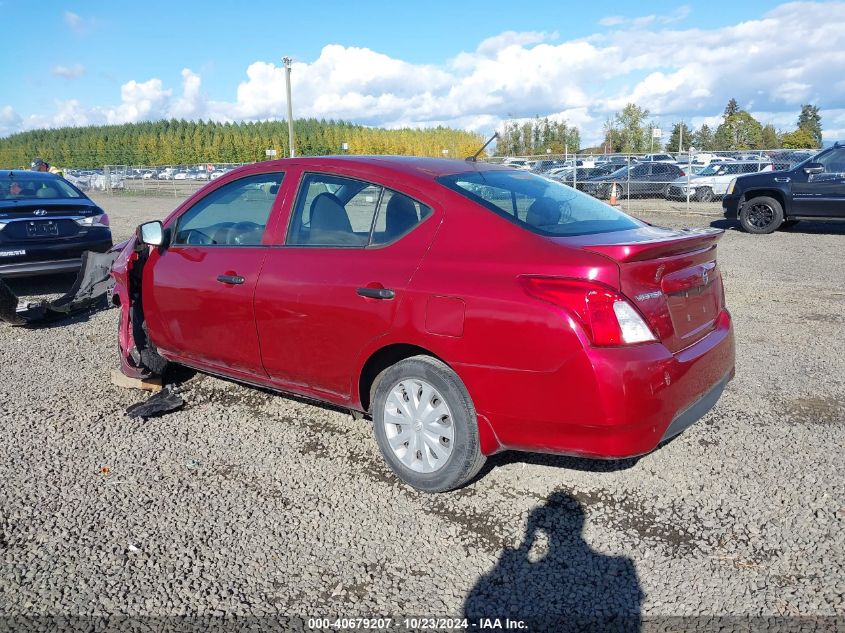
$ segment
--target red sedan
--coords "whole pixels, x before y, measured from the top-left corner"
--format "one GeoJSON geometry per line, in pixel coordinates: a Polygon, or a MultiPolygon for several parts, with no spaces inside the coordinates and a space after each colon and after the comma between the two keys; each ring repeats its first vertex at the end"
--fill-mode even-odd
{"type": "Polygon", "coordinates": [[[734,373],[734,339],[716,255],[719,230],[677,230],[650,226],[570,187],[530,173],[482,163],[399,157],[331,157],[278,160],[244,167],[214,181],[179,206],[165,221],[142,224],[114,265],[115,301],[122,307],[119,335],[122,370],[133,377],[160,372],[168,361],[243,382],[338,405],[372,417],[376,439],[388,465],[408,484],[430,492],[461,487],[478,472],[487,455],[506,449],[619,459],[646,453],[692,424],[713,406],[734,373]]]}

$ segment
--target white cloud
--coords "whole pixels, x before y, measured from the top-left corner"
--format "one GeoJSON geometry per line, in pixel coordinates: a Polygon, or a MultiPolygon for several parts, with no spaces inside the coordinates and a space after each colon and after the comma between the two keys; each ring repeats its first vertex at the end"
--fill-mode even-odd
{"type": "MultiPolygon", "coordinates": [[[[836,71],[845,66],[845,2],[828,3],[792,3],[779,6],[757,19],[715,29],[677,28],[691,10],[685,5],[668,14],[625,18],[609,15],[601,24],[613,27],[612,34],[598,33],[585,38],[560,41],[556,33],[509,31],[483,40],[478,46],[438,65],[413,63],[366,48],[326,44],[316,59],[295,61],[292,71],[294,115],[342,119],[389,127],[452,125],[489,133],[503,120],[537,115],[563,119],[580,127],[585,144],[598,142],[604,121],[626,103],[632,101],[650,110],[656,123],[667,129],[681,119],[692,125],[717,125],[725,104],[731,96],[781,129],[792,129],[802,102],[821,106],[826,139],[845,130],[845,82],[836,71]]],[[[119,105],[72,109],[73,117],[58,105],[53,116],[4,118],[5,130],[28,128],[40,121],[55,125],[74,118],[93,122],[123,122],[167,117],[227,120],[284,119],[286,107],[284,68],[260,59],[250,64],[230,100],[210,100],[203,94],[200,74],[184,68],[181,94],[176,94],[157,78],[123,83],[119,105]]]]}
{"type": "Polygon", "coordinates": [[[113,108],[106,108],[98,109],[97,113],[106,123],[113,124],[159,119],[168,115],[168,104],[173,90],[164,89],[160,79],[154,78],[145,82],[129,81],[121,86],[121,104],[113,108]]]}
{"type": "Polygon", "coordinates": [[[169,115],[175,118],[195,119],[204,117],[205,111],[205,100],[200,91],[201,83],[201,77],[186,67],[182,70],[183,84],[183,95],[177,99],[169,110],[169,115]]]}
{"type": "Polygon", "coordinates": [[[0,108],[0,137],[11,134],[20,130],[22,122],[21,117],[16,113],[12,107],[8,105],[0,108]]]}
{"type": "Polygon", "coordinates": [[[72,66],[56,65],[50,70],[51,74],[68,79],[74,79],[83,75],[86,71],[85,67],[79,63],[72,66]]]}
{"type": "Polygon", "coordinates": [[[83,18],[79,15],[73,12],[69,11],[64,11],[64,20],[67,26],[73,30],[78,31],[83,28],[84,22],[83,18]]]}
{"type": "Polygon", "coordinates": [[[639,29],[644,28],[653,24],[669,24],[682,21],[691,13],[691,7],[687,5],[683,5],[668,13],[661,15],[653,14],[637,17],[629,17],[618,15],[605,16],[598,21],[599,25],[606,27],[625,27],[639,29]]]}
{"type": "Polygon", "coordinates": [[[93,17],[84,17],[72,11],[64,11],[63,16],[65,25],[78,35],[82,36],[86,36],[90,34],[98,27],[102,25],[101,19],[93,17]]]}

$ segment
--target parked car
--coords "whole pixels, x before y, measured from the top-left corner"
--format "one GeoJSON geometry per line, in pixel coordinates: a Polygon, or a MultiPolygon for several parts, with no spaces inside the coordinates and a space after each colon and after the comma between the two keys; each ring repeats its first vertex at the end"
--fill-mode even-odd
{"type": "Polygon", "coordinates": [[[558,170],[554,170],[547,175],[552,178],[570,186],[573,186],[580,190],[584,190],[584,185],[589,179],[606,175],[615,171],[611,166],[605,166],[601,167],[578,167],[577,170],[573,168],[565,168],[558,170]]]}
{"type": "Polygon", "coordinates": [[[648,154],[638,158],[638,162],[668,162],[673,163],[675,162],[675,158],[669,154],[661,153],[655,154],[648,154]]]}
{"type": "Polygon", "coordinates": [[[750,233],[767,234],[784,225],[789,226],[801,220],[845,220],[845,144],[839,143],[808,158],[791,169],[739,176],[731,181],[722,202],[725,218],[738,218],[742,227],[750,233]]]}
{"type": "Polygon", "coordinates": [[[0,277],[11,277],[75,271],[80,268],[80,256],[85,251],[105,252],[113,245],[108,215],[78,188],[64,179],[50,173],[12,170],[2,172],[0,179],[0,277]]]}
{"type": "Polygon", "coordinates": [[[748,161],[713,162],[700,170],[698,174],[689,178],[681,177],[670,183],[666,191],[666,199],[673,199],[687,198],[689,189],[689,197],[701,202],[709,202],[715,199],[719,199],[726,193],[729,183],[738,175],[767,171],[772,171],[772,162],[755,160],[748,161]]]}
{"type": "Polygon", "coordinates": [[[388,465],[404,481],[425,491],[443,491],[462,485],[477,473],[487,456],[505,448],[617,459],[642,454],[686,428],[713,406],[735,370],[733,334],[716,259],[716,244],[723,231],[715,229],[681,230],[650,226],[553,180],[499,165],[423,158],[345,156],[268,161],[242,167],[206,185],[162,221],[142,224],[114,264],[115,300],[120,306],[119,346],[122,372],[137,377],[160,371],[170,361],[232,379],[333,404],[372,417],[376,441],[388,465]]]}
{"type": "Polygon", "coordinates": [[[611,188],[615,183],[617,190],[617,195],[621,197],[663,197],[668,184],[686,173],[676,164],[662,162],[634,163],[629,167],[624,167],[608,175],[592,178],[584,184],[583,191],[601,199],[609,198],[611,194],[611,188]]]}
{"type": "Polygon", "coordinates": [[[530,170],[531,166],[531,161],[525,159],[509,158],[505,158],[502,164],[513,168],[524,170],[530,170]]]}

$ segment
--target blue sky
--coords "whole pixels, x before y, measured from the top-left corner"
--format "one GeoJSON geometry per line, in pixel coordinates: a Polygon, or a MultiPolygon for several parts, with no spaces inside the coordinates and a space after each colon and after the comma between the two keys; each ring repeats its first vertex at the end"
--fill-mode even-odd
{"type": "Polygon", "coordinates": [[[715,120],[730,95],[764,120],[786,130],[792,125],[802,102],[819,103],[830,135],[845,130],[845,84],[830,75],[845,48],[845,6],[841,3],[710,2],[590,3],[545,2],[330,2],[295,3],[143,2],[0,2],[0,15],[27,15],[26,23],[37,24],[37,39],[29,29],[6,27],[0,45],[4,81],[0,85],[0,135],[39,126],[129,121],[174,116],[228,120],[278,117],[284,110],[279,59],[286,54],[294,58],[294,114],[344,118],[376,125],[430,125],[442,123],[486,131],[510,117],[549,115],[580,125],[588,138],[599,134],[602,121],[628,99],[646,105],[663,127],[682,119],[694,125],[715,120]],[[781,64],[781,75],[772,74],[772,64],[781,64]]]}

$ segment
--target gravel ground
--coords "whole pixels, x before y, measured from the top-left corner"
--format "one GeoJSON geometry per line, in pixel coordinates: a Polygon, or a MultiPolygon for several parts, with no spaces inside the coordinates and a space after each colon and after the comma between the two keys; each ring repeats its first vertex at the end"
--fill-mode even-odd
{"type": "MultiPolygon", "coordinates": [[[[737,375],[714,410],[695,426],[653,454],[621,464],[509,452],[490,459],[480,478],[459,492],[423,495],[397,482],[382,463],[367,420],[198,374],[185,383],[185,409],[144,423],[123,417],[124,408],[145,396],[110,384],[109,373],[116,365],[116,310],[84,315],[44,330],[0,329],[0,616],[49,614],[374,616],[437,615],[640,614],[644,616],[845,616],[845,496],[843,478],[845,435],[845,286],[842,265],[845,225],[801,224],[792,230],[758,238],[730,229],[718,247],[737,336],[737,375]]],[[[111,216],[116,240],[126,238],[139,221],[160,217],[176,205],[172,198],[100,197],[111,216]]],[[[707,226],[716,217],[662,212],[639,215],[654,224],[707,226]]],[[[71,279],[12,281],[22,296],[61,292],[71,279]]]]}

